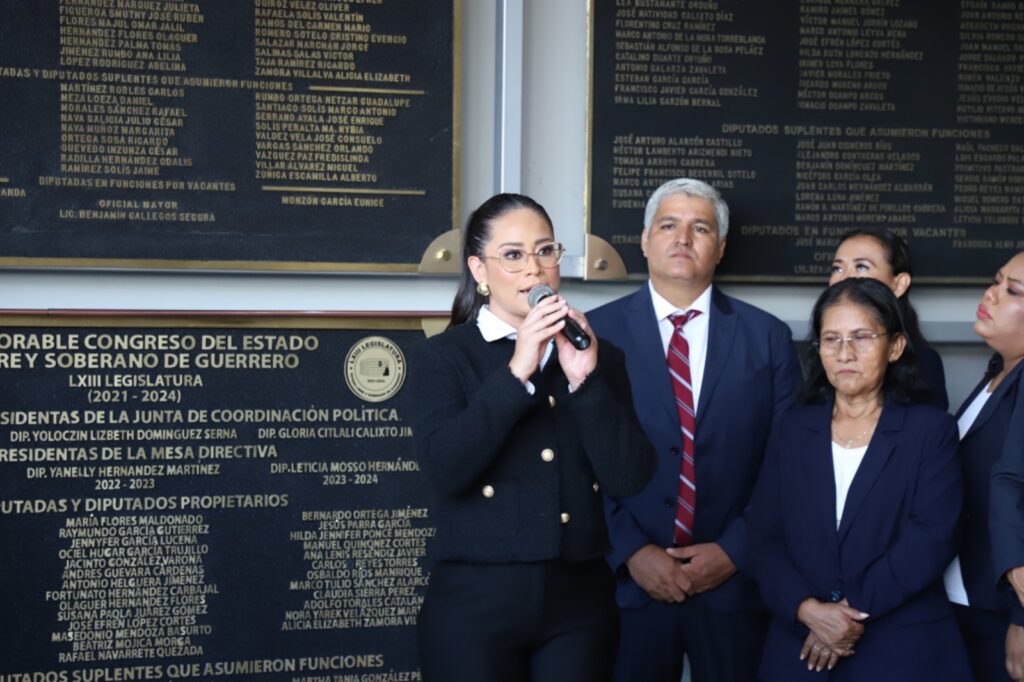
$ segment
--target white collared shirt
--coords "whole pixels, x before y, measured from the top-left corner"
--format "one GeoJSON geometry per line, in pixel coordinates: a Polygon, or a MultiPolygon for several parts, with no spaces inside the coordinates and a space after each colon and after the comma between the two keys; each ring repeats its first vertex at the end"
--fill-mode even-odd
{"type": "MultiPolygon", "coordinates": [[[[710,306],[712,288],[710,284],[691,305],[687,310],[698,310],[701,314],[687,322],[683,331],[689,347],[689,358],[692,390],[695,410],[698,406],[708,346],[710,306]]],[[[678,308],[658,293],[649,280],[649,286],[656,318],[658,322],[664,356],[667,358],[669,344],[675,327],[669,318],[673,315],[687,312],[678,308]]]]}
{"type": "MultiPolygon", "coordinates": [[[[944,583],[949,601],[965,606],[969,606],[969,601],[963,578],[960,560],[956,555],[944,573],[944,583]]],[[[961,415],[958,421],[959,438],[962,440],[971,427],[992,394],[989,389],[991,384],[980,391],[972,402],[961,415]]]]}
{"type": "MultiPolygon", "coordinates": [[[[517,329],[490,311],[488,305],[483,305],[478,312],[477,324],[482,336],[488,343],[503,339],[515,340],[517,336],[517,329]]],[[[539,369],[543,369],[550,358],[554,345],[553,341],[549,341],[539,364],[539,369]]],[[[528,381],[524,384],[529,394],[533,395],[536,390],[532,382],[528,381]]]]}
{"type": "Polygon", "coordinates": [[[858,469],[861,464],[868,447],[867,445],[855,448],[845,448],[833,441],[832,446],[833,467],[835,479],[836,495],[836,528],[839,528],[849,490],[858,469]]]}

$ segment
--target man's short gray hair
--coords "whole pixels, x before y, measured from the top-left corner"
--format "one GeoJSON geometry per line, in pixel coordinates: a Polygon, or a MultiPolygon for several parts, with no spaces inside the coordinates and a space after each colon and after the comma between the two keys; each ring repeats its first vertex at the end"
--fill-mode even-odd
{"type": "Polygon", "coordinates": [[[719,239],[724,240],[727,236],[729,225],[729,209],[727,204],[716,189],[710,185],[700,180],[688,178],[677,178],[664,183],[653,193],[647,202],[644,219],[644,231],[649,230],[658,211],[660,204],[665,198],[677,194],[682,194],[707,200],[712,204],[715,214],[719,239]]]}

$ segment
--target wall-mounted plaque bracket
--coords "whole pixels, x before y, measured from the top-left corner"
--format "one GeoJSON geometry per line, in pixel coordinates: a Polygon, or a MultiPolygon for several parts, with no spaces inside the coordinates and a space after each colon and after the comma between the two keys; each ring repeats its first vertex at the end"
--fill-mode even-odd
{"type": "Polygon", "coordinates": [[[425,250],[418,267],[418,271],[423,274],[458,274],[460,270],[461,258],[461,230],[450,230],[435,238],[425,250]]]}
{"type": "Polygon", "coordinates": [[[425,335],[431,337],[441,333],[447,328],[451,317],[425,317],[421,319],[421,325],[425,335]]]}
{"type": "Polygon", "coordinates": [[[628,273],[622,258],[612,245],[602,238],[592,234],[586,234],[586,241],[584,279],[589,280],[617,280],[626,279],[628,273]]]}

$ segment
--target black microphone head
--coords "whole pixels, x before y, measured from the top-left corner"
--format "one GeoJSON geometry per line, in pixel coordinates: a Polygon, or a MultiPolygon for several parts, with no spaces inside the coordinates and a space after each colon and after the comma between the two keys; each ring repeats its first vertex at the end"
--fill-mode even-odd
{"type": "Polygon", "coordinates": [[[545,285],[538,285],[531,289],[528,294],[528,303],[530,308],[534,307],[543,299],[555,294],[554,290],[549,286],[545,285]]]}

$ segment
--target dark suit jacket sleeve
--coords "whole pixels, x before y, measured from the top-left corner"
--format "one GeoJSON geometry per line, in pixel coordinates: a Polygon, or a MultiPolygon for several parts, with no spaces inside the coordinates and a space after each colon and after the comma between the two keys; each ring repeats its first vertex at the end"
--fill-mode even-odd
{"type": "Polygon", "coordinates": [[[417,445],[418,457],[422,470],[438,491],[447,495],[460,495],[472,488],[499,454],[512,428],[536,400],[503,363],[469,395],[460,377],[460,360],[456,347],[445,343],[443,336],[415,345],[410,354],[409,371],[409,400],[415,401],[413,428],[417,445]]]}
{"type": "Polygon", "coordinates": [[[650,479],[656,464],[654,451],[635,414],[631,390],[622,352],[609,342],[599,340],[597,368],[575,392],[567,396],[566,405],[576,419],[586,455],[597,480],[607,496],[627,496],[637,493],[650,479]]]}
{"type": "Polygon", "coordinates": [[[992,470],[989,522],[993,553],[993,562],[1000,591],[1006,596],[1011,608],[1011,622],[1024,626],[1024,609],[1004,576],[1008,570],[1024,565],[1024,390],[1019,385],[1009,423],[1009,428],[1002,451],[992,470]]]}
{"type": "Polygon", "coordinates": [[[586,438],[588,455],[599,481],[604,488],[605,515],[610,537],[616,538],[606,561],[617,572],[631,555],[650,542],[648,536],[615,498],[636,494],[650,478],[656,467],[655,453],[635,414],[630,383],[622,351],[609,342],[601,340],[599,355],[603,360],[603,371],[588,379],[577,393],[582,400],[573,403],[572,408],[580,423],[581,430],[586,438]],[[609,401],[608,391],[614,394],[623,413],[614,423],[597,423],[591,403],[599,395],[604,402],[609,401]],[[627,479],[620,482],[605,483],[601,469],[611,471],[629,462],[632,470],[627,479]],[[613,461],[598,463],[590,452],[605,452],[610,441],[620,443],[601,458],[612,456],[613,461]],[[592,389],[597,396],[589,395],[592,389]],[[610,434],[608,427],[614,427],[610,434]]]}
{"type": "Polygon", "coordinates": [[[752,572],[760,587],[766,605],[780,623],[789,623],[799,632],[806,632],[806,628],[796,620],[797,609],[805,599],[816,596],[816,592],[811,584],[790,559],[784,532],[781,471],[784,452],[783,423],[774,430],[769,442],[764,462],[747,513],[749,520],[748,529],[752,553],[756,558],[752,572]]]}
{"type": "MultiPolygon", "coordinates": [[[[769,341],[774,364],[772,376],[773,386],[773,402],[770,408],[773,412],[772,426],[777,426],[783,414],[794,404],[802,379],[801,368],[793,346],[791,330],[785,324],[778,322],[771,326],[769,341]]],[[[734,518],[718,539],[718,543],[740,571],[750,574],[752,570],[748,554],[747,541],[748,537],[747,522],[747,512],[734,518]]],[[[735,409],[746,409],[741,405],[737,405],[735,409]]]]}
{"type": "Polygon", "coordinates": [[[624,576],[625,564],[628,559],[640,549],[652,542],[649,536],[639,525],[632,514],[616,499],[606,495],[604,501],[605,515],[610,537],[614,539],[611,550],[606,557],[608,564],[620,577],[624,576]]]}
{"type": "Polygon", "coordinates": [[[942,573],[955,554],[954,536],[962,506],[963,494],[956,422],[949,415],[942,415],[941,422],[919,433],[904,432],[903,437],[923,440],[921,459],[918,464],[917,483],[907,523],[900,530],[896,540],[887,551],[875,559],[858,578],[845,583],[845,594],[851,606],[866,612],[876,620],[942,578],[942,573]]]}
{"type": "Polygon", "coordinates": [[[928,390],[926,403],[934,405],[943,411],[948,411],[949,404],[944,373],[944,368],[941,357],[935,350],[922,339],[916,341],[918,351],[917,356],[919,376],[928,390]]]}

